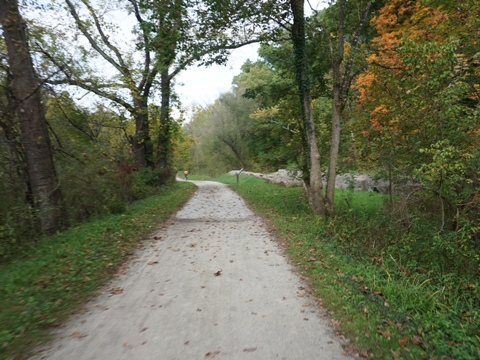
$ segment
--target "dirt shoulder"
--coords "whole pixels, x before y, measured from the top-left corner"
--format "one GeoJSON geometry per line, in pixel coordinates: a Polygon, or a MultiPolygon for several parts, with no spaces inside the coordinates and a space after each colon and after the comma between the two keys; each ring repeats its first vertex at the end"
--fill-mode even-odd
{"type": "Polygon", "coordinates": [[[194,181],[199,188],[183,209],[153,234],[118,278],[105,288],[99,297],[86,304],[84,313],[76,316],[59,331],[57,339],[31,359],[209,359],[346,359],[339,340],[333,334],[325,314],[317,307],[305,291],[306,286],[302,283],[282,254],[281,250],[269,234],[264,223],[246,205],[243,199],[225,185],[213,182],[194,181]]]}

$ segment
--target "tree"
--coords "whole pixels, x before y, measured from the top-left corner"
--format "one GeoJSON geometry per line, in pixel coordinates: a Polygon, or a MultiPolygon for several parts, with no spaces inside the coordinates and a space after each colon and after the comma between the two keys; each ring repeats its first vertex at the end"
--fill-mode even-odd
{"type": "Polygon", "coordinates": [[[254,63],[248,62],[242,66],[242,72],[236,77],[233,82],[245,89],[244,97],[255,100],[260,108],[250,115],[249,130],[250,134],[249,147],[255,162],[262,171],[275,171],[281,168],[288,168],[301,169],[304,164],[304,136],[302,132],[302,124],[298,102],[298,93],[295,86],[295,78],[293,69],[292,46],[291,42],[284,42],[280,44],[260,45],[259,53],[260,60],[254,63]]]}
{"type": "Polygon", "coordinates": [[[334,198],[340,140],[342,114],[346,106],[350,88],[353,80],[358,74],[353,71],[354,59],[358,51],[361,32],[369,15],[371,4],[370,0],[365,4],[356,28],[349,43],[346,40],[346,0],[339,0],[338,5],[337,27],[336,36],[329,35],[332,64],[333,86],[332,101],[331,142],[326,191],[326,200],[328,213],[333,214],[335,210],[334,198]],[[344,53],[348,46],[348,54],[344,53]],[[333,45],[336,40],[336,46],[333,45]]]}
{"type": "MultiPolygon", "coordinates": [[[[358,112],[358,142],[365,155],[375,160],[389,171],[395,171],[405,176],[417,178],[428,192],[436,197],[439,203],[440,227],[448,223],[455,226],[469,218],[478,201],[478,148],[474,144],[478,143],[479,127],[478,56],[462,35],[464,28],[456,37],[450,14],[443,8],[425,6],[417,2],[393,1],[382,9],[372,22],[380,35],[373,41],[377,49],[369,58],[369,70],[358,78],[360,112],[358,112]]],[[[472,223],[478,228],[478,219],[474,215],[472,223]]]]}
{"type": "Polygon", "coordinates": [[[156,168],[161,172],[161,183],[172,177],[171,160],[172,149],[169,128],[171,123],[170,110],[172,95],[172,84],[176,75],[187,67],[196,64],[224,63],[230,50],[263,39],[269,26],[263,11],[270,6],[269,16],[276,8],[271,1],[262,2],[261,10],[250,1],[246,1],[236,4],[226,1],[195,0],[153,1],[124,0],[118,5],[107,4],[107,8],[111,9],[131,12],[135,19],[136,43],[126,49],[119,40],[115,41],[115,26],[108,20],[108,12],[97,11],[89,0],[65,0],[68,11],[75,21],[76,28],[87,40],[90,48],[80,45],[82,57],[78,59],[65,49],[58,52],[56,38],[49,42],[44,41],[42,46],[44,52],[57,68],[62,70],[64,77],[55,82],[78,86],[118,104],[133,117],[136,123],[135,134],[131,139],[138,164],[143,167],[156,168]],[[158,139],[151,139],[148,111],[148,104],[157,89],[161,92],[161,118],[160,123],[164,132],[158,132],[158,139]],[[93,51],[117,74],[104,79],[99,73],[81,71],[93,51]],[[160,77],[158,85],[156,77],[160,77]]]}
{"type": "Polygon", "coordinates": [[[62,217],[61,206],[61,193],[54,166],[48,130],[41,101],[40,88],[34,69],[27,39],[25,22],[19,12],[17,0],[1,0],[0,5],[0,19],[3,30],[3,34],[8,52],[8,60],[12,77],[12,87],[16,103],[16,111],[21,130],[21,139],[25,152],[30,189],[34,206],[38,208],[41,229],[46,233],[51,233],[59,228],[62,217]]]}
{"type": "Polygon", "coordinates": [[[306,51],[305,25],[304,4],[303,0],[290,0],[290,4],[293,16],[293,25],[291,31],[291,36],[294,50],[295,68],[295,72],[301,108],[304,131],[308,149],[307,157],[309,174],[305,182],[307,192],[314,215],[325,215],[325,202],[323,194],[322,174],[321,170],[320,161],[321,160],[316,138],[314,118],[311,105],[312,101],[311,96],[311,82],[306,51]]]}
{"type": "Polygon", "coordinates": [[[234,86],[231,91],[223,94],[214,103],[202,108],[197,108],[190,123],[186,124],[185,130],[192,140],[192,163],[195,167],[195,171],[206,173],[228,171],[241,168],[252,169],[255,160],[250,147],[250,139],[252,135],[250,125],[250,115],[258,108],[255,102],[242,96],[244,90],[240,87],[234,86]]]}

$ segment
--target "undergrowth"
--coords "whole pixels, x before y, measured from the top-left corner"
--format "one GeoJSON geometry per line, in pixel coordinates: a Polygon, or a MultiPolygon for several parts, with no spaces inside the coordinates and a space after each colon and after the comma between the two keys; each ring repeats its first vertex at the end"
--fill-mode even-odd
{"type": "Polygon", "coordinates": [[[151,197],[132,203],[123,213],[108,215],[78,226],[37,243],[21,258],[0,267],[0,359],[23,359],[30,349],[48,336],[49,330],[58,325],[71,313],[114,275],[120,266],[138,246],[139,242],[152,232],[188,199],[195,187],[188,183],[181,183],[174,186],[162,188],[159,195],[151,197]]]}
{"type": "Polygon", "coordinates": [[[411,227],[406,229],[385,211],[384,196],[380,194],[337,190],[336,197],[338,213],[335,217],[323,218],[312,216],[302,188],[288,188],[267,184],[263,180],[251,177],[243,177],[237,186],[235,176],[225,176],[217,180],[231,184],[251,204],[253,208],[270,222],[274,234],[283,241],[291,260],[299,266],[325,307],[335,315],[334,324],[350,338],[352,351],[357,351],[364,357],[380,359],[390,358],[399,359],[480,359],[480,331],[479,321],[480,297],[478,273],[464,268],[444,254],[442,243],[448,244],[450,233],[438,234],[421,219],[415,219],[411,227]]]}

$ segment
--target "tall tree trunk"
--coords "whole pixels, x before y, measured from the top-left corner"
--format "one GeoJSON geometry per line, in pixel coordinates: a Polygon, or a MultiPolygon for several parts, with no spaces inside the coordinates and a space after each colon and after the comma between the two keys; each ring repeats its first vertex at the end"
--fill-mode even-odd
{"type": "Polygon", "coordinates": [[[46,233],[52,233],[58,228],[61,220],[61,210],[60,206],[61,196],[54,165],[48,131],[40,96],[39,86],[30,54],[25,30],[26,24],[19,12],[17,0],[0,0],[0,19],[3,29],[3,34],[8,53],[9,66],[13,75],[12,84],[13,92],[17,102],[17,116],[20,124],[21,134],[21,140],[25,150],[29,181],[34,199],[35,204],[39,210],[39,218],[42,230],[46,233]]]}
{"type": "Polygon", "coordinates": [[[320,162],[320,155],[317,143],[313,114],[311,105],[310,82],[306,51],[305,28],[304,5],[303,0],[290,0],[290,3],[294,18],[292,33],[292,37],[294,50],[296,79],[301,103],[302,117],[308,151],[308,155],[309,177],[305,184],[307,192],[314,214],[321,215],[325,215],[325,203],[322,191],[323,186],[320,162]]]}
{"type": "Polygon", "coordinates": [[[134,105],[133,116],[135,120],[135,134],[132,143],[134,153],[137,165],[142,168],[148,167],[153,169],[153,155],[152,142],[150,137],[148,103],[147,99],[143,96],[134,94],[134,105]]]}
{"type": "Polygon", "coordinates": [[[173,179],[174,173],[171,162],[172,155],[171,136],[170,100],[171,90],[171,78],[167,69],[161,71],[161,98],[160,121],[157,149],[156,167],[160,172],[160,182],[162,185],[167,183],[173,179]]]}
{"type": "Polygon", "coordinates": [[[341,102],[343,97],[342,88],[341,67],[344,56],[344,30],[345,8],[346,0],[340,0],[339,3],[338,30],[338,34],[337,46],[335,50],[332,49],[332,62],[333,78],[332,131],[331,145],[326,194],[327,212],[333,215],[335,211],[334,198],[336,178],[336,168],[337,168],[340,139],[342,106],[341,102]]]}

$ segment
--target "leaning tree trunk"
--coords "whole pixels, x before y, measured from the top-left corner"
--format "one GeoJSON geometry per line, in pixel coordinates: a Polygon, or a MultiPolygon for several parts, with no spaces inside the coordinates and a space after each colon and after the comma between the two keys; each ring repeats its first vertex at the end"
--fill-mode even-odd
{"type": "Polygon", "coordinates": [[[58,183],[53,160],[47,125],[42,107],[39,86],[29,51],[25,28],[26,24],[19,12],[17,0],[0,0],[0,19],[3,29],[3,34],[8,54],[9,65],[13,75],[12,88],[17,104],[17,116],[20,124],[22,144],[25,150],[29,181],[35,205],[38,209],[41,228],[45,233],[52,233],[58,228],[61,220],[61,194],[58,183]]]}
{"type": "Polygon", "coordinates": [[[306,183],[307,192],[314,214],[321,215],[325,215],[325,204],[322,189],[323,188],[320,163],[320,155],[317,143],[314,121],[311,104],[310,83],[306,53],[305,32],[304,4],[303,0],[290,0],[291,7],[294,17],[294,21],[292,31],[292,37],[294,50],[296,79],[298,87],[301,104],[302,116],[303,124],[308,151],[308,157],[309,177],[306,183]]]}

